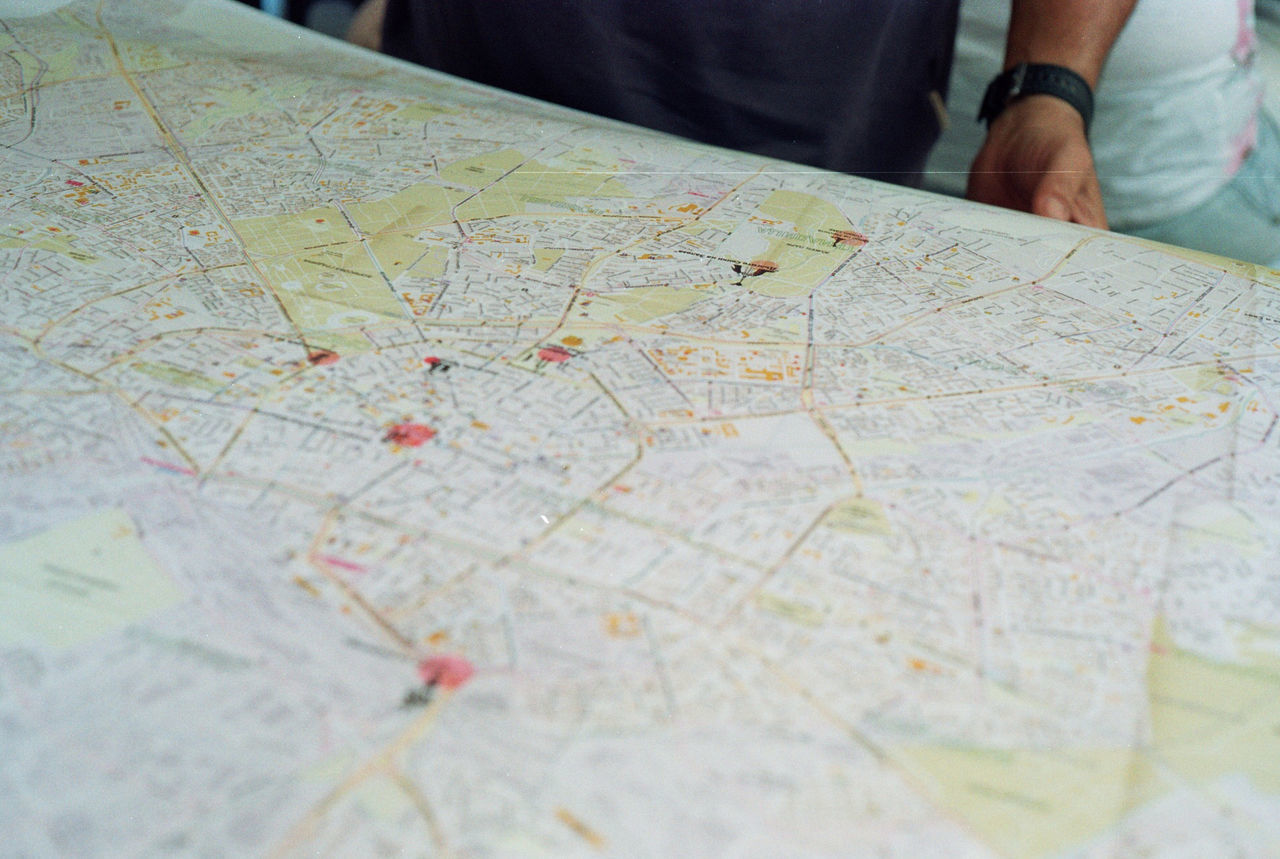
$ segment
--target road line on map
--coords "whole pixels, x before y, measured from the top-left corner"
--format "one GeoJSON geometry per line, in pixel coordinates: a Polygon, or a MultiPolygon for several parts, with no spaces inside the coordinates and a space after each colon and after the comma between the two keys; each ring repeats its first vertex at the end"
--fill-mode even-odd
{"type": "MultiPolygon", "coordinates": [[[[261,412],[261,407],[266,398],[279,392],[282,386],[294,380],[310,368],[305,364],[292,374],[280,377],[277,381],[265,387],[257,398],[257,402],[253,405],[248,407],[248,412],[234,430],[222,448],[210,463],[206,471],[210,475],[219,466],[235,445],[243,432],[254,418],[260,416],[277,417],[268,413],[261,412]]],[[[323,426],[312,425],[324,431],[330,431],[323,426]]],[[[196,401],[202,404],[213,404],[208,401],[196,401]]]]}
{"type": "MultiPolygon", "coordinates": [[[[980,396],[1040,389],[1047,389],[1158,374],[1202,367],[1275,358],[1280,358],[1280,351],[1267,353],[1255,353],[1247,355],[1229,355],[1185,363],[1134,371],[1120,371],[1092,376],[1058,378],[998,387],[967,389],[960,391],[931,393],[881,399],[819,405],[812,407],[819,412],[840,411],[860,408],[899,405],[960,397],[980,396]]],[[[794,409],[779,409],[771,411],[755,412],[748,415],[727,415],[657,418],[645,420],[648,426],[660,427],[693,425],[710,422],[719,423],[727,419],[755,419],[796,414],[794,409]]]]}
{"type": "Polygon", "coordinates": [[[431,839],[436,850],[443,854],[449,853],[443,830],[438,819],[420,788],[403,770],[393,764],[389,768],[389,775],[408,797],[424,821],[431,839]]]}
{"type": "MultiPolygon", "coordinates": [[[[814,336],[814,327],[815,310],[813,296],[818,286],[810,293],[806,322],[805,365],[802,374],[800,399],[805,411],[823,434],[831,443],[843,462],[852,482],[855,493],[860,496],[863,491],[863,484],[857,469],[848,453],[840,442],[838,434],[826,418],[821,409],[816,408],[813,400],[815,371],[817,361],[818,351],[814,336]]],[[[847,265],[858,254],[855,250],[821,283],[825,283],[847,265]]]]}
{"type": "Polygon", "coordinates": [[[167,149],[183,172],[199,191],[203,199],[223,223],[224,227],[233,238],[246,264],[257,276],[276,303],[283,319],[287,320],[305,352],[311,351],[302,329],[292,317],[277,294],[271,282],[253,259],[229,217],[194,168],[181,145],[163,120],[158,110],[126,67],[114,35],[105,25],[103,18],[104,3],[99,2],[96,12],[96,23],[101,34],[105,37],[121,77],[133,91],[154,124],[167,149]]]}
{"type": "Polygon", "coordinates": [[[416,656],[417,652],[413,642],[398,630],[377,611],[363,596],[357,589],[334,571],[332,563],[326,560],[321,549],[324,540],[330,533],[341,511],[337,508],[332,508],[327,513],[317,529],[306,557],[313,567],[317,569],[349,599],[354,603],[389,637],[404,650],[407,655],[416,656]]]}
{"type": "Polygon", "coordinates": [[[193,472],[200,473],[200,466],[171,433],[154,418],[150,411],[140,406],[141,397],[136,401],[130,398],[126,391],[113,384],[106,382],[87,372],[58,360],[49,357],[40,346],[33,345],[32,349],[37,358],[74,375],[82,377],[99,386],[99,390],[91,393],[106,393],[114,395],[139,416],[156,431],[164,437],[166,449],[170,448],[184,460],[193,472]]]}
{"type": "MultiPolygon", "coordinates": [[[[1224,270],[1218,279],[1211,285],[1207,287],[1191,302],[1181,309],[1177,316],[1166,325],[1165,329],[1146,351],[1140,355],[1130,364],[1129,369],[1134,369],[1147,358],[1153,355],[1156,351],[1169,337],[1178,324],[1189,316],[1192,309],[1200,305],[1204,298],[1220,286],[1228,275],[1224,270]]],[[[1191,337],[1218,319],[1214,316],[1204,319],[1174,346],[1166,350],[1166,353],[1173,353],[1182,348],[1191,337]]],[[[1223,314],[1242,296],[1238,293],[1216,311],[1219,315],[1223,314]]]]}
{"type": "Polygon", "coordinates": [[[652,235],[638,238],[628,244],[615,248],[591,261],[584,270],[579,282],[575,287],[558,323],[552,333],[564,325],[582,290],[587,288],[588,281],[596,269],[606,261],[612,259],[634,247],[640,246],[653,241],[671,232],[677,232],[692,223],[696,223],[705,215],[730,198],[753,179],[760,175],[765,168],[761,167],[736,184],[711,204],[691,218],[680,220],[667,229],[659,230],[652,235]]]}
{"type": "Polygon", "coordinates": [[[473,561],[452,577],[431,588],[426,589],[413,600],[391,609],[387,613],[389,620],[397,620],[403,617],[412,617],[434,602],[448,596],[464,584],[471,580],[482,567],[482,563],[478,561],[473,561]]]}
{"type": "Polygon", "coordinates": [[[817,515],[813,519],[800,535],[793,540],[782,554],[766,569],[763,574],[747,591],[712,627],[717,630],[722,630],[750,603],[808,539],[834,508],[841,504],[843,499],[830,504],[817,515]]]}
{"type": "Polygon", "coordinates": [[[399,735],[379,751],[373,753],[358,770],[333,789],[314,806],[302,819],[297,822],[268,855],[272,857],[283,857],[299,848],[313,836],[317,821],[324,817],[344,796],[373,776],[384,774],[394,778],[394,758],[421,738],[438,718],[444,703],[453,693],[443,692],[434,696],[421,715],[416,719],[399,735]]]}
{"type": "Polygon", "coordinates": [[[31,343],[38,344],[55,329],[90,307],[100,302],[168,281],[176,281],[184,275],[174,275],[170,274],[125,289],[103,295],[86,301],[56,319],[47,322],[31,343]]]}
{"type": "MultiPolygon", "coordinates": [[[[355,221],[340,200],[334,199],[331,203],[347,223],[356,238],[347,244],[358,243],[396,302],[400,307],[406,319],[419,334],[420,338],[425,341],[426,337],[405,297],[397,291],[369,244],[370,237],[355,221]]],[[[418,260],[427,256],[431,249],[429,247],[424,249],[418,260]]],[[[409,272],[416,261],[405,268],[405,273],[409,272]]],[[[420,229],[412,234],[417,235],[420,229]]]]}
{"type": "Polygon", "coordinates": [[[767,671],[795,693],[816,712],[870,754],[876,761],[911,785],[914,792],[936,810],[939,815],[965,828],[972,826],[964,816],[938,799],[930,784],[924,781],[910,769],[902,765],[890,752],[825,703],[806,686],[794,680],[781,666],[746,642],[739,640],[731,646],[755,658],[767,671]]]}
{"type": "Polygon", "coordinates": [[[1022,281],[981,294],[951,300],[881,331],[872,337],[850,344],[854,348],[867,346],[930,317],[931,315],[997,296],[1009,292],[1036,286],[1054,276],[1078,251],[1098,237],[1088,236],[1080,241],[1072,248],[1046,273],[1029,281],[1022,281]]]}

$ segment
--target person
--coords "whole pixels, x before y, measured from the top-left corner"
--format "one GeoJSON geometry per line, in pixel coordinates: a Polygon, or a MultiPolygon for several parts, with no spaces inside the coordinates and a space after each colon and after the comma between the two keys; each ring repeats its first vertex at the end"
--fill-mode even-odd
{"type": "MultiPolygon", "coordinates": [[[[907,184],[919,184],[926,156],[941,127],[959,0],[510,0],[366,0],[352,29],[355,40],[395,56],[494,86],[717,145],[907,184]]],[[[1086,135],[1087,111],[1077,97],[1012,90],[996,105],[986,141],[976,157],[970,191],[974,199],[1098,227],[1107,225],[1086,135]]],[[[1106,56],[1135,0],[1015,0],[1003,62],[1005,85],[1019,68],[1050,68],[1088,90],[1096,85],[1106,56]]]]}
{"type": "MultiPolygon", "coordinates": [[[[1091,138],[1100,188],[1112,230],[1280,268],[1280,138],[1274,118],[1262,107],[1265,86],[1260,76],[1254,4],[1248,0],[1140,0],[1109,56],[1097,96],[1097,106],[1091,138]]],[[[929,158],[924,186],[930,189],[959,195],[965,188],[965,168],[981,143],[981,128],[963,116],[977,111],[988,66],[999,59],[1011,0],[963,0],[952,82],[952,104],[957,118],[929,158]]],[[[1280,7],[1276,0],[1261,0],[1263,10],[1274,16],[1280,7]]]]}

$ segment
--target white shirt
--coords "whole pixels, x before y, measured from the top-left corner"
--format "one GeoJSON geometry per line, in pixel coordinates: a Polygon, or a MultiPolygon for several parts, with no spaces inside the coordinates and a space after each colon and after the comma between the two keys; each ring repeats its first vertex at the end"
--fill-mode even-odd
{"type": "MultiPolygon", "coordinates": [[[[1115,228],[1143,225],[1187,211],[1212,196],[1233,175],[1254,144],[1263,84],[1252,66],[1255,45],[1253,0],[1140,0],[1111,52],[1098,87],[1091,141],[1109,222],[1115,228]]],[[[925,188],[963,194],[968,166],[985,136],[985,128],[973,120],[986,85],[1001,68],[1010,0],[963,0],[950,97],[951,123],[929,160],[925,188]]]]}

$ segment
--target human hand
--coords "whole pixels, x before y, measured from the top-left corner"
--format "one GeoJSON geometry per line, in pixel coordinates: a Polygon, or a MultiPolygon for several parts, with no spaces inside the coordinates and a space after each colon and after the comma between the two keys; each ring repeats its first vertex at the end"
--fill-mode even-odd
{"type": "Polygon", "coordinates": [[[1093,161],[1081,115],[1063,100],[1047,95],[1026,95],[1014,101],[993,121],[986,140],[971,166],[966,196],[970,199],[1057,219],[1105,229],[1107,224],[1093,161]]]}

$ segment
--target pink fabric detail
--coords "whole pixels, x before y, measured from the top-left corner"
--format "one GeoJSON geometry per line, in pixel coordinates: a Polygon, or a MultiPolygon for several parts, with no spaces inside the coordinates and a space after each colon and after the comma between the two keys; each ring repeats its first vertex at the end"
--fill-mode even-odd
{"type": "Polygon", "coordinates": [[[1232,140],[1231,158],[1227,166],[1227,177],[1234,176],[1256,145],[1258,134],[1258,120],[1256,112],[1237,136],[1232,140]]]}
{"type": "Polygon", "coordinates": [[[1242,64],[1247,63],[1252,59],[1257,47],[1257,37],[1252,25],[1252,12],[1254,5],[1254,0],[1237,0],[1238,16],[1239,27],[1236,42],[1232,50],[1232,56],[1235,61],[1242,64]]]}

